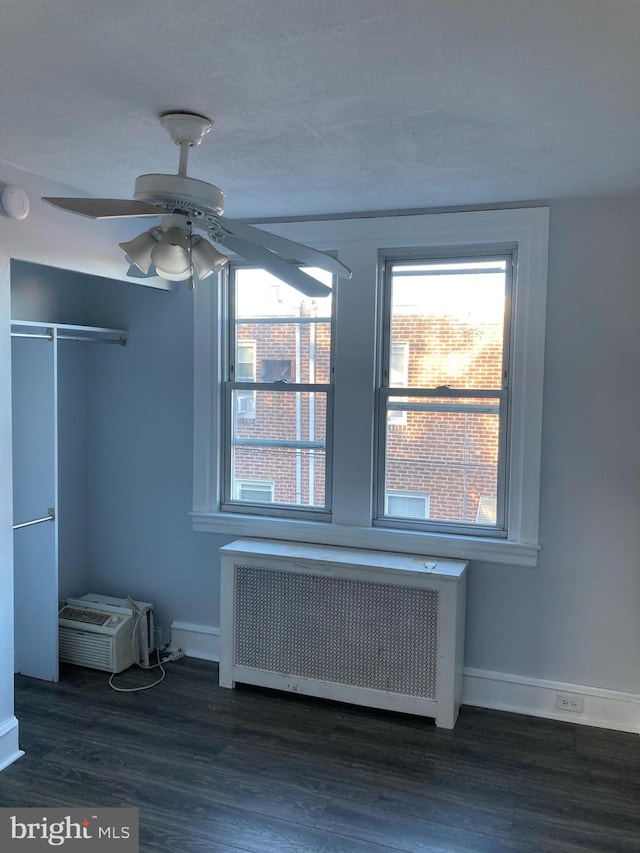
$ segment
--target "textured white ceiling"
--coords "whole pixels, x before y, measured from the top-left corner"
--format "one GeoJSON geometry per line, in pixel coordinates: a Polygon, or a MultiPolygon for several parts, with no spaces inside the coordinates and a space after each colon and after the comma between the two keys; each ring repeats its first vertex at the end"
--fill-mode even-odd
{"type": "Polygon", "coordinates": [[[212,117],[215,130],[191,156],[190,175],[219,185],[226,192],[228,216],[254,218],[479,204],[640,191],[640,3],[635,0],[181,0],[54,0],[2,0],[0,7],[0,159],[97,196],[130,197],[138,173],[176,171],[178,152],[156,119],[160,111],[189,110],[212,117]]]}

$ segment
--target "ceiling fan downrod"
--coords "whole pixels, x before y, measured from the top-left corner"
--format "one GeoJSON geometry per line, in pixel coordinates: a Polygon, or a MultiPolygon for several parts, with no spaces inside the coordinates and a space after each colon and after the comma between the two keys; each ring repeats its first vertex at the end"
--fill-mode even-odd
{"type": "Polygon", "coordinates": [[[166,129],[172,140],[180,149],[178,175],[186,178],[189,149],[199,145],[212,128],[212,122],[207,118],[198,114],[173,112],[160,115],[160,122],[166,129]]]}

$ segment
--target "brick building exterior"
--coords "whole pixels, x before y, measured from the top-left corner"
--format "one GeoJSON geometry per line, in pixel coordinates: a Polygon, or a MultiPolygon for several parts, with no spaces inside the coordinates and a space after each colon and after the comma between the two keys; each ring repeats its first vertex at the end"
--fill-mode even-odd
{"type": "MultiPolygon", "coordinates": [[[[502,381],[503,324],[462,322],[449,316],[427,317],[423,314],[401,313],[394,315],[392,327],[393,354],[390,386],[403,388],[404,395],[390,398],[388,419],[385,487],[387,496],[386,514],[464,523],[495,522],[499,428],[498,399],[411,398],[411,388],[435,388],[446,385],[459,389],[501,389],[502,381]],[[393,410],[394,403],[426,405],[436,411],[393,410]],[[421,499],[412,502],[411,494],[421,499]]],[[[324,507],[325,453],[320,448],[251,446],[250,441],[325,442],[327,401],[325,393],[297,393],[272,390],[273,381],[310,383],[328,383],[330,366],[330,326],[328,322],[298,322],[292,317],[290,322],[239,323],[236,342],[252,359],[244,378],[263,384],[264,390],[235,392],[246,399],[237,405],[235,417],[236,441],[233,475],[236,483],[263,483],[264,499],[280,503],[324,507]]],[[[238,490],[234,497],[243,498],[238,490]]]]}

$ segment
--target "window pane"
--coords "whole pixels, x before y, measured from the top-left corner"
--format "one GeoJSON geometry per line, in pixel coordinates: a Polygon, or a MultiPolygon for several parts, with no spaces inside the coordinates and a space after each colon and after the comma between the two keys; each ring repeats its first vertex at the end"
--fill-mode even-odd
{"type": "Polygon", "coordinates": [[[394,375],[394,361],[396,357],[396,342],[406,342],[408,346],[408,387],[436,388],[444,384],[459,389],[477,388],[496,389],[502,388],[506,276],[506,260],[450,263],[393,264],[391,272],[391,348],[390,385],[398,387],[394,375]]]}
{"type": "Polygon", "coordinates": [[[499,448],[499,400],[492,398],[468,399],[391,397],[388,402],[388,413],[398,406],[406,413],[406,425],[401,429],[388,429],[386,439],[385,496],[386,515],[397,516],[388,496],[399,493],[429,496],[428,513],[429,520],[466,524],[495,524],[495,512],[492,518],[483,508],[497,501],[498,452],[499,448]]]}
{"type": "MultiPolygon", "coordinates": [[[[235,428],[232,432],[231,452],[232,496],[239,496],[237,482],[255,479],[274,482],[272,503],[325,508],[326,422],[327,395],[323,393],[268,391],[256,390],[254,419],[247,419],[237,416],[240,391],[232,391],[232,407],[235,428]]],[[[268,497],[264,496],[259,500],[268,501],[268,497]]]]}
{"type": "MultiPolygon", "coordinates": [[[[255,367],[251,381],[263,382],[328,383],[330,378],[331,320],[331,295],[320,298],[309,298],[262,270],[250,268],[238,268],[235,272],[236,326],[236,381],[247,381],[242,374],[243,348],[247,342],[254,342],[253,362],[255,367]]],[[[332,280],[330,273],[305,267],[304,271],[331,286],[332,280]]]]}

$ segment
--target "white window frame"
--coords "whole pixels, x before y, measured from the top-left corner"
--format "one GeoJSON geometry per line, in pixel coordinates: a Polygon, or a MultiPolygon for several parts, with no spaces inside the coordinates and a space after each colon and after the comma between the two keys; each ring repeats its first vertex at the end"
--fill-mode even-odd
{"type": "Polygon", "coordinates": [[[297,376],[295,381],[279,382],[264,382],[257,377],[257,368],[254,362],[253,381],[241,380],[246,384],[244,388],[235,387],[237,350],[240,341],[236,341],[238,319],[234,318],[236,301],[234,286],[242,270],[252,269],[251,264],[233,262],[226,267],[221,287],[225,292],[226,309],[224,313],[225,334],[220,336],[220,354],[223,371],[227,374],[226,394],[221,384],[221,419],[225,422],[227,429],[222,426],[219,434],[221,451],[227,455],[221,460],[218,476],[220,489],[219,508],[222,513],[232,513],[274,516],[278,518],[299,518],[307,521],[326,522],[331,520],[332,471],[333,352],[334,342],[333,328],[335,320],[334,302],[332,298],[330,316],[313,318],[294,316],[286,316],[267,319],[267,323],[289,325],[293,327],[312,322],[329,323],[331,333],[329,374],[324,382],[301,382],[297,376]],[[326,421],[326,433],[324,442],[300,436],[294,444],[288,439],[279,440],[274,437],[272,447],[287,445],[309,450],[309,465],[315,465],[314,451],[322,450],[325,460],[324,493],[325,503],[321,506],[305,503],[256,503],[246,502],[239,498],[233,486],[234,478],[233,435],[232,417],[238,418],[239,414],[234,406],[233,397],[239,393],[251,393],[256,401],[258,391],[267,392],[272,391],[280,395],[295,394],[323,395],[325,401],[326,421]],[[225,365],[222,346],[225,339],[229,362],[225,365]]]}
{"type": "Polygon", "coordinates": [[[323,250],[333,250],[354,271],[351,281],[340,280],[336,286],[335,368],[332,523],[326,523],[220,512],[219,480],[221,347],[226,346],[224,290],[212,275],[196,288],[194,310],[194,495],[192,519],[194,529],[232,536],[252,535],[322,544],[329,544],[530,566],[537,563],[540,480],[544,346],[549,218],[548,207],[460,212],[264,223],[265,229],[323,250]],[[517,268],[513,277],[515,307],[511,331],[510,369],[513,387],[510,411],[508,495],[508,530],[505,539],[373,528],[374,444],[377,306],[376,285],[380,255],[401,249],[416,251],[461,250],[469,246],[517,249],[517,268]]]}
{"type": "MultiPolygon", "coordinates": [[[[388,400],[408,401],[410,396],[398,397],[393,393],[390,350],[397,344],[392,338],[392,322],[391,309],[393,270],[416,264],[425,265],[442,263],[467,265],[474,260],[505,263],[504,277],[505,283],[504,298],[505,310],[503,332],[504,345],[501,368],[502,380],[500,388],[456,389],[445,389],[438,396],[445,397],[454,405],[471,396],[487,397],[491,390],[490,408],[498,407],[500,435],[497,468],[497,504],[499,508],[496,524],[491,526],[451,520],[429,520],[427,529],[447,533],[480,536],[488,535],[502,538],[506,536],[505,496],[508,489],[508,461],[507,457],[508,433],[508,412],[511,396],[509,354],[511,318],[514,301],[512,297],[513,271],[516,264],[515,248],[498,252],[493,251],[485,252],[483,247],[470,247],[452,257],[450,251],[425,254],[424,252],[393,252],[380,259],[380,302],[383,307],[379,332],[379,347],[381,358],[378,392],[377,474],[376,491],[378,511],[373,523],[381,526],[414,527],[420,523],[395,518],[387,514],[385,492],[388,428],[394,424],[389,419],[388,400]]],[[[425,395],[422,402],[427,403],[436,390],[409,386],[408,373],[403,387],[413,398],[425,395]]]]}

